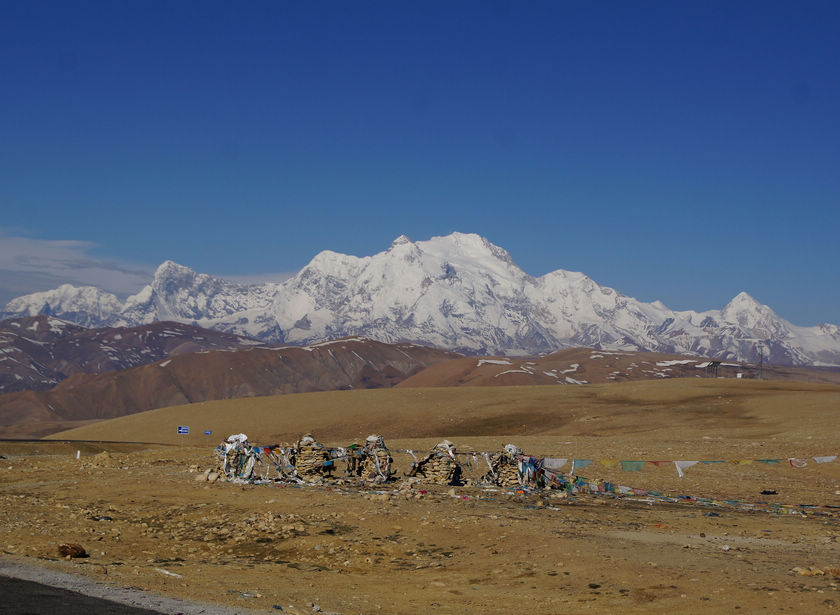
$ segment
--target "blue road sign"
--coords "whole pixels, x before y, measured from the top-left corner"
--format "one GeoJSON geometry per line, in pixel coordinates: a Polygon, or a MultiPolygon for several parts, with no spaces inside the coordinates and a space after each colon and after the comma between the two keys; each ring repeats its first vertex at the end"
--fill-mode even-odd
{"type": "Polygon", "coordinates": [[[210,430],[205,430],[204,434],[207,436],[211,435],[212,433],[212,431],[210,430]]]}
{"type": "Polygon", "coordinates": [[[188,435],[189,433],[189,426],[178,426],[177,429],[177,433],[180,435],[188,435]]]}

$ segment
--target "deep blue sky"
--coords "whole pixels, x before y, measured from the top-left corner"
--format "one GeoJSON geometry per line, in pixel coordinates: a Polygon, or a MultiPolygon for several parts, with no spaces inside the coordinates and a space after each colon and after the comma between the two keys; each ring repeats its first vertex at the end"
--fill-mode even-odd
{"type": "MultiPolygon", "coordinates": [[[[536,276],[558,268],[583,271],[598,282],[644,300],[660,299],[672,309],[718,309],[742,289],[798,325],[840,321],[840,7],[838,2],[388,2],[33,2],[0,1],[0,243],[49,250],[56,239],[80,242],[77,254],[107,267],[145,269],[169,259],[212,274],[241,275],[296,271],[323,248],[363,256],[382,251],[401,233],[418,240],[455,231],[479,233],[508,250],[523,269],[536,276]]],[[[71,274],[21,275],[9,256],[0,265],[0,286],[18,292],[71,274]]]]}

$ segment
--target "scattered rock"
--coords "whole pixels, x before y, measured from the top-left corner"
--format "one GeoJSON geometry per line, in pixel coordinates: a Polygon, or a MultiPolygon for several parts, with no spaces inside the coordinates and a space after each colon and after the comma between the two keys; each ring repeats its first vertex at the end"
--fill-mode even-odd
{"type": "Polygon", "coordinates": [[[831,567],[821,568],[810,566],[808,567],[795,567],[791,570],[801,576],[827,576],[840,577],[840,568],[831,567]]]}
{"type": "Polygon", "coordinates": [[[66,543],[58,545],[58,552],[60,556],[67,559],[78,558],[86,558],[88,555],[84,548],[80,545],[75,543],[66,543]]]}

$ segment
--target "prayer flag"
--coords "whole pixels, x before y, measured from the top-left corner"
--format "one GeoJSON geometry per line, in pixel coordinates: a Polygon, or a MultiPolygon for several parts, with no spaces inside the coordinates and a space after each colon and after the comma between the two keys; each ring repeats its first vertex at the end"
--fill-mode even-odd
{"type": "Polygon", "coordinates": [[[542,468],[552,470],[556,470],[562,468],[568,462],[568,458],[544,458],[542,462],[542,468]]]}
{"type": "Polygon", "coordinates": [[[621,463],[622,470],[631,472],[640,471],[643,467],[646,461],[637,461],[623,460],[619,463],[621,463]]]}
{"type": "Polygon", "coordinates": [[[679,478],[683,478],[684,474],[683,470],[693,466],[700,462],[696,461],[688,461],[681,460],[677,461],[673,461],[677,470],[679,478]]]}

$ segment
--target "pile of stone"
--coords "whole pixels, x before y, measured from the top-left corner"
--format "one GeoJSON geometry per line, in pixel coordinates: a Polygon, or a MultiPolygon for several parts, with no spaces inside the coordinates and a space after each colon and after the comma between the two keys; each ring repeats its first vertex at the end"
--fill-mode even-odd
{"type": "Polygon", "coordinates": [[[230,479],[238,478],[248,480],[253,477],[255,464],[259,455],[249,443],[246,434],[235,434],[228,437],[226,441],[219,445],[216,450],[219,460],[220,472],[230,479]]]}
{"type": "Polygon", "coordinates": [[[489,484],[506,487],[512,487],[520,485],[522,478],[519,469],[519,459],[522,455],[522,450],[512,444],[507,444],[502,451],[486,457],[489,467],[489,471],[480,478],[481,483],[489,484]]]}
{"type": "Polygon", "coordinates": [[[461,465],[457,460],[455,446],[447,439],[436,445],[426,457],[413,464],[408,476],[413,477],[418,476],[423,478],[426,482],[445,485],[461,485],[463,472],[461,465]]]}
{"type": "Polygon", "coordinates": [[[345,474],[349,477],[361,477],[363,470],[363,462],[366,456],[365,448],[355,443],[341,451],[345,464],[345,474]]]}
{"type": "Polygon", "coordinates": [[[297,478],[308,482],[326,477],[331,477],[335,467],[332,451],[319,443],[308,433],[298,441],[295,447],[295,467],[297,478]]]}
{"type": "MultiPolygon", "coordinates": [[[[382,435],[369,435],[363,446],[354,444],[346,448],[329,448],[317,442],[311,434],[304,435],[293,445],[252,446],[244,433],[231,436],[216,449],[220,468],[214,479],[208,470],[201,479],[211,482],[218,478],[239,481],[271,481],[302,483],[321,483],[327,479],[349,479],[354,482],[381,484],[398,479],[393,458],[382,435]],[[344,461],[344,472],[336,471],[340,461],[344,461]]],[[[426,483],[451,486],[481,484],[509,488],[557,489],[573,492],[583,484],[577,477],[564,475],[552,470],[550,462],[567,461],[524,456],[520,448],[510,443],[497,453],[482,452],[483,462],[479,461],[476,453],[468,454],[464,460],[471,476],[465,479],[465,469],[459,461],[459,454],[452,442],[445,440],[436,445],[426,456],[418,460],[412,451],[405,451],[415,459],[405,476],[426,483]]]]}
{"type": "Polygon", "coordinates": [[[357,466],[357,476],[367,481],[378,483],[383,483],[389,481],[395,474],[395,470],[392,457],[389,450],[385,444],[384,436],[378,435],[370,435],[366,440],[365,446],[361,450],[362,455],[357,466]]]}
{"type": "MultiPolygon", "coordinates": [[[[274,469],[276,473],[276,479],[282,481],[296,481],[298,477],[296,465],[296,449],[285,442],[278,445],[274,445],[265,449],[266,462],[270,464],[274,469]]],[[[268,478],[274,478],[269,471],[268,478]]]]}

